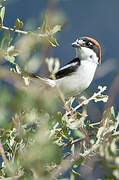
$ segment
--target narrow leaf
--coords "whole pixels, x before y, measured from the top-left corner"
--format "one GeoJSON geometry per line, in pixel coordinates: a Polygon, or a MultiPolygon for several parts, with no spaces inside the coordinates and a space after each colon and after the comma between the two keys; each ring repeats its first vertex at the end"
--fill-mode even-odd
{"type": "Polygon", "coordinates": [[[54,29],[51,29],[51,34],[54,34],[61,30],[61,26],[59,25],[57,25],[52,28],[54,29]]]}
{"type": "Polygon", "coordinates": [[[0,10],[0,25],[2,28],[3,24],[4,17],[5,11],[5,7],[2,7],[0,10]]]}
{"type": "Polygon", "coordinates": [[[17,18],[14,25],[14,29],[19,29],[23,27],[23,22],[18,18],[17,18]]]}
{"type": "Polygon", "coordinates": [[[79,173],[72,169],[72,173],[76,176],[80,177],[80,174],[79,173]]]}
{"type": "Polygon", "coordinates": [[[9,56],[14,56],[12,57],[17,56],[19,55],[19,51],[14,49],[14,46],[10,46],[9,48],[8,46],[7,52],[9,56]]]}
{"type": "Polygon", "coordinates": [[[51,45],[55,47],[59,45],[56,40],[53,36],[49,36],[51,37],[48,37],[48,40],[51,45]]]}
{"type": "Polygon", "coordinates": [[[3,57],[5,58],[3,59],[5,59],[9,62],[14,65],[15,57],[12,57],[8,55],[3,57]]]}
{"type": "Polygon", "coordinates": [[[0,48],[5,49],[7,49],[9,47],[12,40],[12,39],[9,32],[7,30],[4,34],[0,43],[0,48]]]}

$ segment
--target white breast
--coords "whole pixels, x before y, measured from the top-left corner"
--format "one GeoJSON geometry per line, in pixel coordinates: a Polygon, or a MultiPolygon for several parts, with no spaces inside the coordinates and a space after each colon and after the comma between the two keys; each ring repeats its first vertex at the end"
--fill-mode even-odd
{"type": "Polygon", "coordinates": [[[96,70],[97,64],[90,61],[87,61],[83,60],[82,62],[81,60],[81,65],[79,67],[76,72],[71,75],[57,80],[57,82],[59,86],[64,93],[65,94],[68,96],[71,95],[75,95],[82,92],[83,91],[87,88],[88,88],[88,87],[92,81],[96,70]]]}

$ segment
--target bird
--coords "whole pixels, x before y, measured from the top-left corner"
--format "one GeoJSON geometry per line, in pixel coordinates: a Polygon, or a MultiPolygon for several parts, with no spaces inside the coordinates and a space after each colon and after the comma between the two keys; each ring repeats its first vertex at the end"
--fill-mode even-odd
{"type": "Polygon", "coordinates": [[[98,64],[101,64],[101,47],[97,40],[94,39],[90,37],[85,36],[85,37],[78,38],[75,42],[72,43],[72,47],[76,49],[76,57],[67,63],[62,67],[54,74],[55,79],[51,78],[43,78],[39,76],[35,75],[32,74],[32,77],[38,78],[42,84],[43,84],[52,88],[55,88],[57,84],[58,86],[61,90],[66,98],[67,97],[68,97],[77,95],[81,93],[86,89],[88,88],[92,81],[94,77],[95,72],[98,64]]]}

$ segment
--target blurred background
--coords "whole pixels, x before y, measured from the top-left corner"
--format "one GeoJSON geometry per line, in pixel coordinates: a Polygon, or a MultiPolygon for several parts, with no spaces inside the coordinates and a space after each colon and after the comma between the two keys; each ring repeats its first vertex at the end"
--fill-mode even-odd
{"type": "MultiPolygon", "coordinates": [[[[46,11],[51,14],[50,18],[54,19],[54,22],[59,22],[59,24],[62,24],[62,30],[56,35],[59,45],[58,47],[50,49],[42,49],[42,57],[39,51],[39,59],[51,56],[60,58],[61,66],[75,57],[75,51],[70,44],[79,37],[84,36],[89,36],[99,41],[101,45],[102,51],[102,64],[98,67],[95,78],[89,90],[89,94],[95,91],[99,85],[108,87],[106,93],[109,94],[109,100],[104,106],[102,102],[95,105],[92,101],[88,107],[89,114],[93,122],[94,121],[99,121],[101,118],[101,112],[106,108],[113,104],[117,113],[119,110],[119,103],[118,99],[119,87],[119,75],[118,71],[119,61],[119,52],[118,48],[119,40],[119,24],[118,20],[119,16],[119,1],[117,0],[114,1],[110,0],[103,0],[97,1],[93,0],[89,1],[85,0],[37,0],[34,1],[30,0],[9,0],[6,4],[6,14],[4,22],[4,25],[12,27],[17,17],[19,17],[24,23],[24,30],[34,30],[41,25],[43,17],[46,11]]],[[[40,70],[37,68],[37,72],[43,74],[43,75],[47,74],[47,70],[46,66],[42,63],[40,70]]],[[[83,168],[82,172],[84,171],[84,179],[91,179],[86,177],[85,178],[86,174],[83,168]]],[[[97,172],[100,174],[100,171],[97,172]]],[[[2,83],[1,86],[2,89],[2,83]]]]}

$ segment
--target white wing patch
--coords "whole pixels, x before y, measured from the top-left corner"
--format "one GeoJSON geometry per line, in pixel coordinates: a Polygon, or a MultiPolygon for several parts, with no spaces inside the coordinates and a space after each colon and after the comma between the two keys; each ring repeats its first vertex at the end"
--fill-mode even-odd
{"type": "Polygon", "coordinates": [[[60,70],[58,71],[63,70],[76,65],[77,63],[78,62],[75,62],[68,64],[63,67],[59,69],[60,70]]]}

